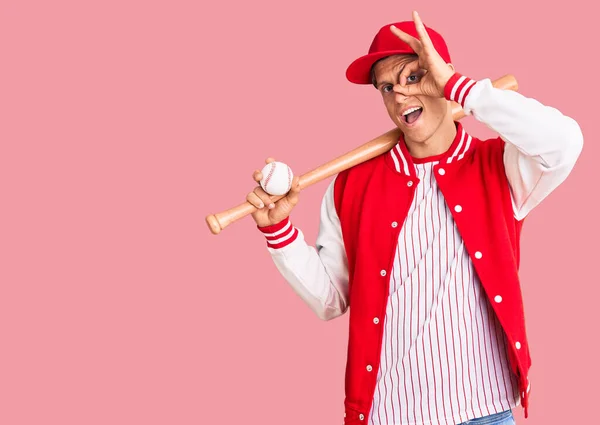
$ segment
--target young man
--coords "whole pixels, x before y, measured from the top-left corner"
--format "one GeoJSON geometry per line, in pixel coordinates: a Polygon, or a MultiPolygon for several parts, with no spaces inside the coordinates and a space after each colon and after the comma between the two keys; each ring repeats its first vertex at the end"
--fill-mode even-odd
{"type": "MultiPolygon", "coordinates": [[[[247,197],[258,209],[252,216],[267,239],[267,247],[278,269],[301,298],[325,321],[340,316],[351,307],[346,375],[345,424],[409,425],[475,423],[514,424],[512,409],[522,403],[527,418],[531,384],[527,373],[531,364],[518,274],[520,230],[525,216],[567,177],[580,154],[583,141],[578,123],[554,109],[513,91],[494,89],[489,79],[474,81],[454,71],[446,44],[440,34],[424,26],[415,11],[413,21],[383,26],[374,38],[368,54],[355,60],[347,70],[347,79],[356,84],[374,84],[381,93],[389,117],[404,133],[393,150],[338,174],[325,193],[316,248],[308,246],[301,231],[293,226],[288,215],[298,201],[298,178],[287,196],[273,205],[259,187],[247,197]],[[498,133],[499,137],[481,142],[452,119],[451,100],[459,102],[465,111],[498,133]]],[[[254,173],[255,181],[262,179],[259,171],[254,173]]]]}

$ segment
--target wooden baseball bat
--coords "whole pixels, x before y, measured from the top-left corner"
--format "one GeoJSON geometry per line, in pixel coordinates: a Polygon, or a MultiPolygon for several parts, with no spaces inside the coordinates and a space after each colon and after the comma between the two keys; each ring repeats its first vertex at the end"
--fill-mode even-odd
{"type": "MultiPolygon", "coordinates": [[[[311,185],[356,165],[375,157],[392,149],[398,141],[401,132],[397,127],[389,131],[353,150],[308,172],[300,177],[299,184],[302,190],[311,185]]],[[[207,224],[213,234],[218,234],[226,227],[232,223],[252,213],[256,208],[247,201],[228,210],[205,217],[207,224]]],[[[518,91],[518,83],[513,75],[508,74],[492,82],[493,86],[500,89],[518,91]]],[[[452,102],[453,120],[459,120],[465,116],[463,109],[458,103],[452,102]]],[[[271,201],[276,202],[286,195],[271,196],[271,201]]]]}

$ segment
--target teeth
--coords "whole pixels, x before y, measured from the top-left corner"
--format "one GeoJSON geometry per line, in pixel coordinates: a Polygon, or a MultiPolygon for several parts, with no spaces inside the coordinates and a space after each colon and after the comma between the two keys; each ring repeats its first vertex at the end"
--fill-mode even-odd
{"type": "Polygon", "coordinates": [[[406,116],[406,115],[418,110],[423,109],[420,107],[413,107],[415,108],[411,108],[405,111],[402,115],[405,116],[406,116]]]}

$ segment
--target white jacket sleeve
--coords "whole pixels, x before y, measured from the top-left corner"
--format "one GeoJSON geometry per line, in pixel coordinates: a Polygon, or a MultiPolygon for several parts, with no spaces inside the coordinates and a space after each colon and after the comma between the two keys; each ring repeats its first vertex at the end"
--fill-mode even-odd
{"type": "Polygon", "coordinates": [[[547,106],[532,98],[528,98],[517,92],[495,88],[489,79],[475,82],[465,77],[460,76],[449,81],[453,95],[451,99],[461,103],[466,114],[471,115],[497,133],[506,144],[503,158],[507,177],[511,191],[514,215],[519,220],[523,218],[567,178],[582,151],[583,135],[577,122],[553,107],[547,106]]]}
{"type": "Polygon", "coordinates": [[[321,319],[329,320],[342,315],[346,312],[348,305],[348,270],[346,254],[342,236],[340,223],[335,207],[333,194],[335,178],[329,186],[323,198],[321,206],[320,226],[315,248],[306,243],[302,232],[293,226],[289,218],[274,226],[267,228],[259,228],[267,238],[268,249],[276,266],[282,275],[292,288],[321,319]]]}

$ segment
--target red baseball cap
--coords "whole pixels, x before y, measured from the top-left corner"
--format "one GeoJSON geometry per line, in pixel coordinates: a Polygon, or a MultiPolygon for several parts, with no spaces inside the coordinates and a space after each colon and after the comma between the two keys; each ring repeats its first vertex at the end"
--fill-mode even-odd
{"type": "MultiPolygon", "coordinates": [[[[373,40],[367,55],[360,57],[351,63],[346,72],[346,77],[350,82],[358,84],[371,84],[370,75],[371,67],[377,60],[391,55],[400,54],[415,54],[414,50],[407,44],[400,39],[389,29],[393,25],[404,32],[418,39],[419,38],[414,21],[406,21],[387,25],[381,28],[373,40]]],[[[451,63],[450,55],[446,44],[442,36],[437,32],[429,27],[425,26],[427,32],[435,48],[440,55],[447,63],[451,63]]]]}

